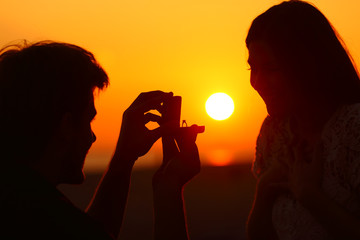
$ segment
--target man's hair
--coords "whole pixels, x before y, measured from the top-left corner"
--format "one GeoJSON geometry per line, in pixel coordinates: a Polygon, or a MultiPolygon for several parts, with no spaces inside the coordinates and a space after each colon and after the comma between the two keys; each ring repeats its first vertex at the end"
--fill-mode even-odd
{"type": "Polygon", "coordinates": [[[32,44],[24,43],[7,46],[0,51],[0,134],[1,139],[0,146],[2,157],[22,159],[38,157],[45,148],[51,138],[63,115],[68,112],[78,116],[82,114],[91,99],[92,94],[95,89],[102,89],[109,84],[108,76],[95,59],[93,54],[80,47],[71,44],[48,41],[42,41],[32,44]]]}

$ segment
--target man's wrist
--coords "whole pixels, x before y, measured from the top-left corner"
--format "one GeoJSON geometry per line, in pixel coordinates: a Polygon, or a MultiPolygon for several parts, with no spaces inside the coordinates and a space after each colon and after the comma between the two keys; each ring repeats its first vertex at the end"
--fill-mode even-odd
{"type": "Polygon", "coordinates": [[[134,152],[136,151],[132,151],[131,148],[122,146],[117,146],[114,154],[114,158],[118,159],[122,159],[122,161],[134,162],[138,159],[138,155],[134,152]]]}
{"type": "Polygon", "coordinates": [[[109,165],[109,170],[117,172],[125,172],[129,171],[131,172],[136,160],[138,158],[125,153],[117,151],[116,150],[109,165]]]}

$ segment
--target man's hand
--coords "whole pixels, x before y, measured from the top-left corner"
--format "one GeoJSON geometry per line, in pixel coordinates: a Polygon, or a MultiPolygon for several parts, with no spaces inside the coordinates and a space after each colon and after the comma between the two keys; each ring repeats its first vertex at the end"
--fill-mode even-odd
{"type": "Polygon", "coordinates": [[[200,172],[200,162],[198,149],[195,142],[198,133],[204,132],[204,127],[195,125],[190,126],[192,127],[179,128],[175,131],[174,135],[170,134],[169,135],[165,134],[162,138],[163,146],[163,163],[159,169],[155,174],[153,180],[154,187],[164,184],[172,184],[176,188],[181,188],[196,175],[200,172]]]}
{"type": "Polygon", "coordinates": [[[162,138],[163,144],[163,151],[164,157],[162,166],[155,174],[153,178],[154,202],[154,213],[155,217],[154,232],[154,239],[159,240],[165,240],[169,239],[178,240],[187,240],[188,238],[185,216],[185,210],[183,204],[183,197],[182,192],[184,185],[200,171],[200,163],[198,150],[195,142],[197,134],[204,131],[204,127],[199,127],[195,125],[190,127],[182,128],[178,127],[164,133],[162,138]]]}
{"type": "Polygon", "coordinates": [[[128,194],[132,168],[136,159],[146,153],[161,135],[161,127],[150,131],[145,125],[150,121],[161,123],[161,117],[147,112],[150,110],[156,110],[161,111],[161,104],[173,95],[172,93],[166,93],[159,91],[141,93],[128,109],[124,112],[122,124],[118,142],[114,155],[110,162],[109,166],[100,182],[97,190],[86,212],[99,222],[103,224],[104,228],[112,235],[117,238],[121,227],[125,209],[128,194]]]}
{"type": "Polygon", "coordinates": [[[173,95],[172,93],[167,93],[160,91],[152,91],[150,92],[141,93],[124,113],[123,116],[121,129],[117,146],[117,150],[121,155],[125,155],[135,160],[148,152],[152,146],[161,136],[161,127],[151,130],[150,130],[145,126],[149,121],[160,123],[161,121],[161,117],[157,115],[147,112],[153,110],[161,111],[161,104],[173,95]]]}

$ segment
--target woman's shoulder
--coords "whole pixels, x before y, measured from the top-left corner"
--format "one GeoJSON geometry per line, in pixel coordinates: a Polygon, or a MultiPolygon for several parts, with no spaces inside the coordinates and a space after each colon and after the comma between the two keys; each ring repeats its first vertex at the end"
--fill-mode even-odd
{"type": "Polygon", "coordinates": [[[360,103],[353,103],[355,104],[345,105],[339,108],[334,114],[327,124],[324,130],[323,134],[323,138],[334,144],[339,145],[347,145],[347,147],[354,148],[360,150],[360,103]]]}
{"type": "Polygon", "coordinates": [[[253,172],[256,177],[259,177],[263,171],[267,169],[269,165],[271,165],[272,160],[284,156],[279,156],[284,154],[283,148],[290,140],[291,135],[288,130],[287,121],[284,121],[268,116],[264,119],[257,140],[256,145],[255,158],[253,164],[253,172]]]}
{"type": "Polygon", "coordinates": [[[263,122],[260,129],[260,135],[270,131],[275,131],[273,130],[277,129],[282,125],[280,120],[276,118],[272,117],[269,115],[267,115],[263,121],[263,122]]]}
{"type": "Polygon", "coordinates": [[[340,108],[342,110],[339,113],[340,116],[345,117],[352,118],[360,115],[360,103],[352,103],[354,104],[345,105],[340,108]]]}
{"type": "Polygon", "coordinates": [[[355,103],[348,105],[344,105],[337,110],[334,114],[332,118],[329,120],[328,127],[334,129],[340,128],[345,131],[346,130],[350,130],[350,131],[355,130],[357,130],[352,128],[356,128],[360,127],[360,103],[355,103]]]}
{"type": "Polygon", "coordinates": [[[256,150],[258,151],[262,148],[264,148],[266,144],[269,140],[268,138],[275,135],[273,134],[274,128],[274,120],[269,116],[267,116],[264,120],[261,126],[257,139],[256,146],[256,150]]]}
{"type": "Polygon", "coordinates": [[[263,121],[261,126],[259,135],[265,134],[263,133],[269,130],[267,129],[270,129],[272,124],[272,120],[270,116],[269,115],[265,117],[264,121],[263,121]]]}
{"type": "Polygon", "coordinates": [[[260,130],[258,138],[277,138],[281,138],[287,135],[289,135],[290,127],[289,123],[289,119],[280,119],[272,117],[268,115],[264,120],[260,129],[260,130]]]}
{"type": "Polygon", "coordinates": [[[344,137],[345,143],[348,143],[350,148],[354,147],[358,150],[360,150],[360,103],[355,103],[357,104],[348,105],[344,107],[341,116],[339,116],[340,122],[342,126],[344,129],[345,139],[344,137]]]}
{"type": "MultiPolygon", "coordinates": [[[[336,113],[333,116],[323,134],[323,139],[325,155],[327,156],[327,163],[326,168],[328,172],[328,175],[333,177],[328,178],[329,183],[326,185],[329,193],[334,196],[338,196],[338,192],[342,189],[352,193],[356,190],[356,194],[359,194],[360,184],[360,108],[360,103],[356,103],[349,105],[345,105],[338,109],[336,113]],[[330,183],[331,179],[337,179],[337,181],[341,187],[341,189],[330,183]]],[[[360,210],[360,206],[356,205],[359,208],[360,210]]]]}

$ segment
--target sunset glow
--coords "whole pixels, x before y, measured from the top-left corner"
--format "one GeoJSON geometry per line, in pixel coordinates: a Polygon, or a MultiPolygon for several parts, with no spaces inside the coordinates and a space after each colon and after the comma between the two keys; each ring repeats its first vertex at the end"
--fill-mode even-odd
{"type": "Polygon", "coordinates": [[[231,97],[228,95],[224,93],[215,93],[210,96],[207,100],[205,105],[206,111],[210,117],[216,120],[224,120],[230,117],[232,114],[234,110],[234,103],[231,97]]]}
{"type": "MultiPolygon", "coordinates": [[[[155,1],[141,0],[102,1],[88,0],[68,0],[56,1],[42,0],[22,1],[2,0],[0,13],[0,47],[24,39],[34,42],[47,39],[76,44],[92,52],[109,76],[110,82],[109,88],[97,95],[95,102],[98,114],[92,126],[97,138],[88,155],[84,168],[97,170],[106,167],[114,151],[120,129],[123,113],[140,93],[154,90],[171,91],[178,96],[182,96],[182,105],[181,120],[185,119],[188,124],[205,125],[207,131],[196,138],[200,154],[210,164],[219,164],[220,160],[211,160],[209,155],[218,156],[225,163],[227,153],[210,153],[215,149],[228,149],[231,153],[230,157],[232,162],[253,161],[256,139],[263,121],[267,114],[265,104],[250,84],[250,75],[247,64],[248,54],[245,43],[246,36],[253,19],[270,7],[282,1],[276,0],[255,0],[251,1],[217,0],[178,1],[160,0],[155,1]],[[222,122],[210,118],[204,105],[210,95],[217,92],[224,92],[233,98],[235,109],[232,115],[222,122]]],[[[329,0],[309,0],[322,11],[339,33],[359,67],[360,49],[360,1],[354,0],[343,1],[329,0]]],[[[161,141],[158,141],[146,156],[138,160],[136,165],[156,166],[162,161],[161,141]]]]}
{"type": "Polygon", "coordinates": [[[221,149],[215,149],[209,152],[207,159],[210,164],[214,166],[226,166],[232,163],[233,159],[231,152],[226,149],[221,149]]]}

